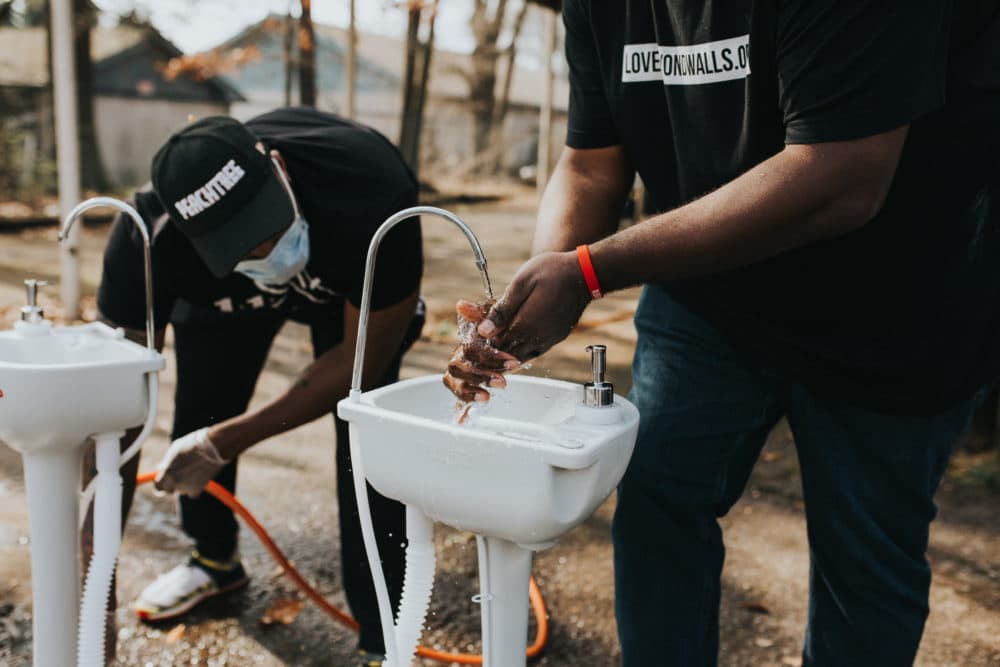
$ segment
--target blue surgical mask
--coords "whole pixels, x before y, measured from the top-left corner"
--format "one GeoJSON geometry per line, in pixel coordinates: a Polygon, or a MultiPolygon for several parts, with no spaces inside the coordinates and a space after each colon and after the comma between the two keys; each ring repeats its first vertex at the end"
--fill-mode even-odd
{"type": "Polygon", "coordinates": [[[260,259],[243,260],[237,264],[234,270],[257,282],[270,285],[280,285],[288,283],[306,267],[310,254],[308,224],[299,209],[298,204],[281,166],[272,158],[275,164],[277,174],[292,202],[295,218],[267,256],[260,259]]]}
{"type": "Polygon", "coordinates": [[[307,221],[298,215],[267,256],[260,259],[244,260],[238,263],[234,270],[257,282],[271,285],[286,284],[304,269],[309,259],[310,249],[307,221]]]}

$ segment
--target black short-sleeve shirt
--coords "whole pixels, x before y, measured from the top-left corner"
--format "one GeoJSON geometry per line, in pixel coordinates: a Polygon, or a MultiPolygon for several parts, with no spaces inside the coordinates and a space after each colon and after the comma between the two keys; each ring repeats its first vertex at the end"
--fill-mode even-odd
{"type": "Polygon", "coordinates": [[[1000,364],[1000,17],[1000,2],[985,0],[565,0],[563,9],[571,89],[567,144],[580,150],[621,144],[643,180],[654,209],[667,212],[721,186],[792,144],[830,142],[870,136],[910,124],[906,142],[888,197],[876,218],[859,231],[798,249],[747,268],[664,286],[670,293],[727,332],[737,345],[752,349],[821,392],[883,410],[924,413],[941,409],[997,375],[1000,364]]]}
{"type": "MultiPolygon", "coordinates": [[[[154,316],[159,327],[167,323],[178,299],[224,313],[245,313],[270,308],[305,322],[343,308],[344,299],[360,306],[366,255],[373,233],[388,216],[417,202],[417,183],[393,145],[376,131],[333,115],[306,108],[279,109],[251,119],[246,124],[268,149],[278,149],[289,171],[293,191],[309,227],[310,255],[306,269],[285,286],[262,286],[237,273],[215,279],[184,235],[169,221],[159,200],[148,187],[135,194],[134,203],[151,233],[154,286],[154,316]]],[[[143,328],[145,315],[141,236],[130,221],[119,219],[113,225],[105,253],[98,305],[102,315],[120,326],[143,328]]],[[[382,241],[376,263],[372,303],[373,311],[394,304],[418,288],[422,272],[421,226],[414,220],[396,226],[382,241]]]]}

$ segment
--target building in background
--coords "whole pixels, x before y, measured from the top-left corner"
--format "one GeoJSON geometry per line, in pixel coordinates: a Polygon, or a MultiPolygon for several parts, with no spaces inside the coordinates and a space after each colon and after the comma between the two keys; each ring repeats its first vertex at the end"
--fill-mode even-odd
{"type": "MultiPolygon", "coordinates": [[[[436,172],[460,173],[471,170],[482,157],[475,155],[473,118],[467,74],[472,66],[469,54],[434,49],[421,146],[422,173],[433,180],[436,172]]],[[[253,47],[260,55],[223,75],[246,99],[232,105],[232,114],[241,119],[286,104],[285,18],[272,15],[216,47],[219,51],[253,47]]],[[[405,52],[403,39],[362,32],[357,35],[356,119],[379,130],[394,142],[398,140],[402,105],[402,84],[405,52]]],[[[501,167],[509,174],[536,163],[540,108],[544,85],[543,71],[516,67],[511,84],[509,109],[504,122],[501,167]]],[[[345,55],[347,40],[346,29],[315,23],[318,108],[341,113],[346,99],[345,55]]],[[[556,80],[554,135],[560,146],[564,137],[569,84],[563,76],[556,80]]],[[[502,64],[497,77],[498,99],[504,75],[502,64]]],[[[296,101],[297,82],[293,81],[291,103],[296,101]]]]}
{"type": "MultiPolygon", "coordinates": [[[[215,76],[202,81],[187,73],[168,80],[164,65],[182,52],[150,26],[123,25],[116,27],[98,27],[93,30],[91,40],[95,82],[95,130],[107,178],[111,186],[124,187],[132,186],[148,181],[151,157],[170,134],[188,122],[189,118],[217,114],[229,114],[231,103],[244,101],[243,96],[229,83],[215,76]]],[[[35,163],[49,159],[52,142],[51,112],[48,93],[48,65],[45,28],[0,28],[0,122],[8,133],[17,133],[16,145],[7,149],[21,151],[19,163],[26,174],[35,172],[35,163]]]]}

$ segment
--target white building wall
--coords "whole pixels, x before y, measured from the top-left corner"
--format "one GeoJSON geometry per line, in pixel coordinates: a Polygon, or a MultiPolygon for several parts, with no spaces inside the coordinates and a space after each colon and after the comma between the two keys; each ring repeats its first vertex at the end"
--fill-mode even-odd
{"type": "Polygon", "coordinates": [[[112,186],[128,187],[143,184],[150,179],[150,164],[155,153],[173,132],[185,126],[189,121],[212,115],[226,115],[228,110],[226,105],[200,102],[187,102],[98,96],[95,101],[95,122],[99,148],[107,176],[112,186]]]}

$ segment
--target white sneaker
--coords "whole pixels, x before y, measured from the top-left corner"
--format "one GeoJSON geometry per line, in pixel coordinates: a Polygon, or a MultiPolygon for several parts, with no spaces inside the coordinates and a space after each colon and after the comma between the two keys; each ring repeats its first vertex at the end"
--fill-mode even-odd
{"type": "Polygon", "coordinates": [[[185,613],[206,599],[240,588],[247,583],[248,579],[241,564],[237,560],[226,569],[216,569],[200,562],[193,556],[189,561],[176,567],[158,578],[143,590],[134,606],[137,616],[143,621],[158,621],[176,617],[185,613]]]}

